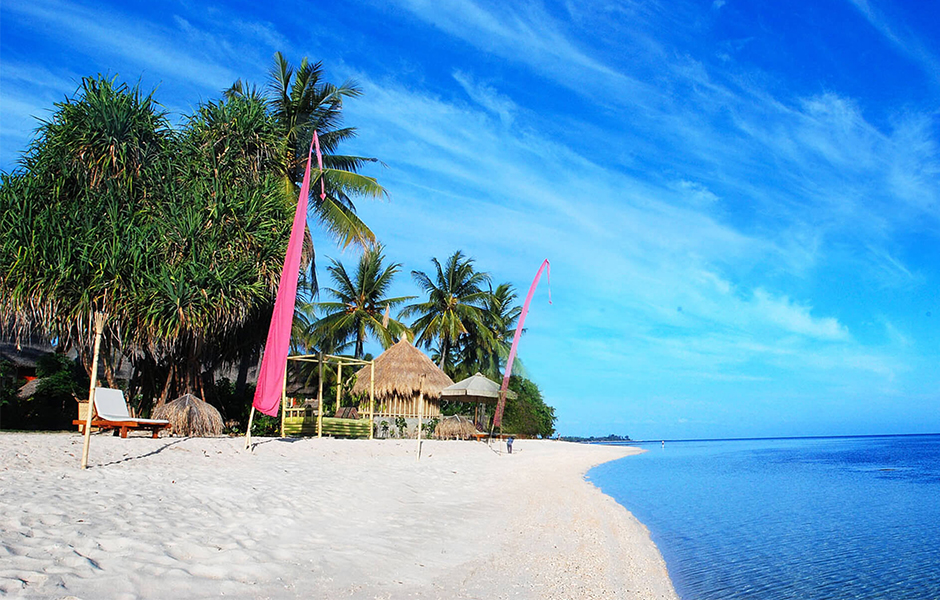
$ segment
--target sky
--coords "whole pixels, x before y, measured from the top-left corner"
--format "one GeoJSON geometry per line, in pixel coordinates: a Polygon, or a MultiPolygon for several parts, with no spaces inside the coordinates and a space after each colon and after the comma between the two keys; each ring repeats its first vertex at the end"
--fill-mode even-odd
{"type": "MultiPolygon", "coordinates": [[[[323,62],[328,81],[356,80],[364,95],[344,104],[345,123],[359,130],[345,151],[382,160],[366,170],[390,191],[385,201],[360,200],[357,211],[403,268],[393,294],[417,294],[410,274],[461,249],[497,282],[511,282],[523,298],[543,259],[551,260],[551,301],[544,277],[534,296],[518,352],[524,368],[556,411],[561,435],[628,435],[635,439],[663,439],[940,432],[940,3],[878,0],[555,2],[428,0],[317,2],[114,2],[6,0],[0,6],[0,169],[12,171],[41,119],[78,87],[81,77],[105,73],[155,92],[174,123],[238,79],[264,85],[276,50],[297,64],[304,57],[323,62]]],[[[316,234],[321,281],[328,256],[352,265],[358,254],[316,234]]]]}

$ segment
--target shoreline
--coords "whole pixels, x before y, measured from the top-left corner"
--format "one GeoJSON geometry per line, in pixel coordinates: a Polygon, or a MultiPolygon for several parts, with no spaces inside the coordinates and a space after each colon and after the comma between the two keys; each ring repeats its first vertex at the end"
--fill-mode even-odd
{"type": "Polygon", "coordinates": [[[677,599],[662,558],[645,527],[622,506],[584,478],[590,467],[642,451],[631,447],[607,447],[542,440],[516,440],[513,455],[500,454],[480,442],[424,441],[421,461],[415,461],[416,440],[255,439],[254,453],[243,451],[244,438],[117,438],[97,434],[92,441],[89,470],[79,470],[82,437],[73,433],[0,433],[0,592],[38,598],[199,597],[223,595],[250,598],[350,597],[357,598],[576,598],[677,599]]]}

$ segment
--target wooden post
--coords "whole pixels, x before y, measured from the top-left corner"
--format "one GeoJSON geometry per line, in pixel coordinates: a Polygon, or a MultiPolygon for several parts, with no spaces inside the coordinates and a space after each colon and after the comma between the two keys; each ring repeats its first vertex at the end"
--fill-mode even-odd
{"type": "Polygon", "coordinates": [[[374,359],[370,363],[370,408],[369,412],[370,424],[370,435],[369,440],[373,439],[373,431],[375,426],[374,419],[374,359]]]}
{"type": "Polygon", "coordinates": [[[253,422],[253,417],[255,412],[255,408],[252,403],[252,405],[246,432],[246,444],[245,449],[247,450],[251,449],[251,430],[253,422]]]}
{"type": "Polygon", "coordinates": [[[426,374],[421,374],[420,381],[419,396],[417,406],[418,419],[417,442],[417,446],[416,461],[420,460],[421,450],[421,440],[423,397],[423,391],[426,374]]]}
{"type": "Polygon", "coordinates": [[[318,360],[319,383],[318,392],[318,405],[317,428],[317,436],[322,438],[322,425],[323,403],[323,378],[324,374],[323,363],[323,353],[319,351],[318,360]]]}
{"type": "Polygon", "coordinates": [[[94,315],[95,338],[93,348],[93,360],[90,380],[89,403],[86,419],[84,434],[83,450],[81,461],[81,469],[87,468],[89,452],[91,427],[92,420],[95,409],[95,392],[97,381],[98,358],[100,347],[100,342],[106,317],[105,313],[97,311],[94,315]]]}

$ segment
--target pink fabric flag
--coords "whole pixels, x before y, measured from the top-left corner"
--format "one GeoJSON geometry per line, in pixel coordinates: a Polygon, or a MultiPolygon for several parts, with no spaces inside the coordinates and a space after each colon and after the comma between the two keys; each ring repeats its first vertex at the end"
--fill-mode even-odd
{"type": "Polygon", "coordinates": [[[517,324],[509,356],[507,362],[501,387],[496,411],[494,415],[493,429],[500,428],[506,400],[506,394],[512,370],[512,366],[516,353],[518,344],[530,303],[538,284],[542,271],[547,269],[547,282],[549,286],[549,304],[551,304],[550,279],[550,262],[545,258],[530,287],[517,324]]]}
{"type": "MultiPolygon", "coordinates": [[[[321,194],[320,195],[321,200],[325,200],[325,183],[323,175],[323,164],[319,141],[317,133],[315,129],[313,136],[313,141],[315,145],[317,160],[318,158],[318,167],[320,171],[321,194]]],[[[308,164],[309,166],[309,159],[308,164]]]]}
{"type": "MultiPolygon", "coordinates": [[[[291,333],[307,210],[310,182],[312,153],[316,136],[316,131],[308,153],[308,159],[296,208],[289,242],[285,258],[265,347],[258,381],[253,402],[254,408],[269,416],[277,416],[284,385],[291,333]]],[[[318,162],[322,161],[317,142],[317,154],[318,162]]]]}

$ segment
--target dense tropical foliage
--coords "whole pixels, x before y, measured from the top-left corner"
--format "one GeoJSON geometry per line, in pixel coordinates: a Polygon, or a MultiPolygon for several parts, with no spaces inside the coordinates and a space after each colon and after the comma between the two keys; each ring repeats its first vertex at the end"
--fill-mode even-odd
{"type": "Polygon", "coordinates": [[[555,432],[554,425],[555,419],[554,408],[546,404],[537,385],[532,381],[514,374],[510,379],[509,388],[517,394],[517,398],[508,400],[503,418],[502,428],[503,432],[526,436],[547,438],[553,436],[555,432]]]}
{"type": "MultiPolygon", "coordinates": [[[[257,362],[264,342],[303,169],[314,131],[318,131],[325,169],[315,168],[309,208],[314,221],[343,246],[358,244],[362,249],[356,268],[350,271],[337,259],[327,267],[330,283],[319,300],[314,267],[304,274],[307,295],[297,305],[293,342],[298,349],[365,356],[367,342],[388,347],[404,334],[431,351],[432,357],[455,381],[479,372],[499,381],[520,313],[515,290],[506,282],[493,287],[492,278],[459,249],[442,262],[432,257],[432,271],[410,271],[423,298],[390,293],[403,265],[387,260],[384,248],[356,214],[353,199],[386,194],[376,180],[357,171],[373,159],[337,153],[356,131],[342,125],[343,102],[362,94],[354,81],[335,86],[324,80],[322,65],[305,60],[295,69],[278,53],[265,91],[238,81],[218,99],[203,102],[174,129],[152,94],[101,75],[84,79],[74,96],[56,104],[13,173],[0,173],[0,332],[6,338],[37,336],[53,342],[59,351],[50,364],[42,396],[61,408],[70,371],[63,353],[74,350],[79,373],[90,374],[94,313],[108,314],[101,354],[106,385],[124,387],[140,412],[187,392],[215,401],[227,419],[243,420],[247,413],[247,372],[257,362]]],[[[507,411],[507,422],[521,434],[547,435],[555,419],[533,384],[507,411]]],[[[4,388],[2,402],[32,412],[4,388]]],[[[306,257],[313,266],[312,238],[307,232],[306,257]]],[[[71,386],[67,397],[83,395],[81,386],[71,386]]]]}
{"type": "Polygon", "coordinates": [[[372,179],[354,173],[365,159],[330,155],[340,142],[355,134],[352,128],[339,128],[343,97],[356,96],[353,83],[336,89],[322,81],[320,67],[303,62],[295,79],[287,62],[278,54],[275,69],[279,73],[268,99],[252,90],[200,105],[178,131],[173,129],[151,94],[102,76],[84,79],[75,96],[57,104],[53,117],[42,123],[17,172],[0,175],[0,222],[7,232],[0,243],[0,305],[5,335],[14,336],[36,331],[65,348],[75,348],[87,372],[91,362],[91,315],[98,310],[110,315],[102,346],[107,384],[112,385],[119,360],[129,360],[134,369],[130,390],[159,401],[184,392],[212,395],[204,380],[222,365],[256,361],[279,276],[296,196],[294,180],[306,157],[297,160],[296,145],[309,143],[314,128],[322,128],[326,168],[322,175],[327,197],[311,204],[319,221],[345,243],[372,239],[369,230],[356,218],[351,198],[358,194],[381,195],[385,191],[372,179]],[[286,95],[278,94],[280,84],[291,87],[286,95]]]}

